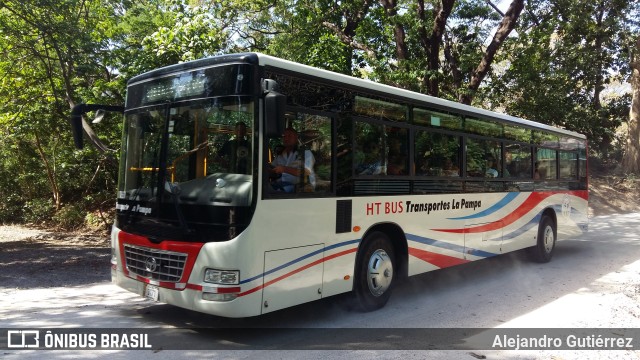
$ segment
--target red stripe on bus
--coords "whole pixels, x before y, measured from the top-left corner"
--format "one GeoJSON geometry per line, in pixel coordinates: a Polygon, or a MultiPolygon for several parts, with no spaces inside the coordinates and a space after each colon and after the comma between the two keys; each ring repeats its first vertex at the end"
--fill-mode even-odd
{"type": "Polygon", "coordinates": [[[568,192],[537,192],[531,193],[529,197],[515,210],[501,220],[475,227],[471,227],[460,229],[432,229],[436,231],[454,233],[475,233],[491,231],[499,229],[502,227],[509,225],[521,218],[538,205],[545,199],[553,195],[562,194],[572,195],[583,199],[588,200],[588,191],[572,191],[568,192]]]}
{"type": "Polygon", "coordinates": [[[253,293],[269,286],[273,284],[307,269],[314,266],[332,259],[345,255],[356,252],[358,248],[354,248],[337,253],[331,255],[315,261],[294,270],[288,273],[282,275],[276,278],[254,288],[248,290],[239,294],[238,293],[238,297],[243,296],[253,293]]]}
{"type": "Polygon", "coordinates": [[[195,284],[187,283],[186,285],[186,289],[194,290],[198,291],[202,291],[204,286],[195,284]]]}
{"type": "Polygon", "coordinates": [[[415,248],[409,248],[409,254],[424,261],[436,266],[440,268],[444,268],[470,262],[469,260],[459,258],[436,253],[431,252],[415,248]]]}
{"type": "Polygon", "coordinates": [[[171,282],[157,281],[147,278],[143,277],[139,275],[134,274],[132,274],[136,276],[129,275],[129,277],[141,282],[143,282],[147,284],[154,285],[159,287],[166,288],[174,290],[182,290],[189,284],[171,282]]]}
{"type": "Polygon", "coordinates": [[[525,215],[538,205],[545,199],[558,193],[552,192],[547,192],[543,193],[531,193],[529,197],[515,210],[500,220],[474,227],[469,227],[458,229],[432,229],[436,231],[454,233],[476,233],[496,230],[508,225],[516,221],[525,215]]]}

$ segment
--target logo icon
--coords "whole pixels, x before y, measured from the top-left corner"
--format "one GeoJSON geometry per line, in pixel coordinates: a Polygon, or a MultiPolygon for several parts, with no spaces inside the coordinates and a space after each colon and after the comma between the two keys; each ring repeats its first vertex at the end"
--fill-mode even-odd
{"type": "Polygon", "coordinates": [[[9,330],[7,335],[8,341],[8,348],[39,348],[39,330],[9,330]]]}
{"type": "Polygon", "coordinates": [[[563,199],[562,206],[562,213],[563,217],[568,218],[571,216],[571,202],[569,196],[565,195],[563,199]]]}
{"type": "Polygon", "coordinates": [[[154,272],[157,270],[158,264],[157,260],[153,257],[148,257],[145,261],[145,266],[146,270],[150,272],[154,272]]]}

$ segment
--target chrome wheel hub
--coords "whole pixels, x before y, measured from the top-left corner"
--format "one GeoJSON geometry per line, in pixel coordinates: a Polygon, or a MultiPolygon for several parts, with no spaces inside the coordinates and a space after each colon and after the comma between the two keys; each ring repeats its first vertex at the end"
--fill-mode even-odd
{"type": "Polygon", "coordinates": [[[367,281],[369,289],[372,295],[376,296],[380,296],[388,290],[391,284],[393,277],[393,265],[391,260],[386,251],[379,249],[373,253],[368,262],[367,275],[367,281]]]}
{"type": "Polygon", "coordinates": [[[554,244],[554,235],[553,228],[549,226],[547,226],[544,231],[544,239],[543,237],[544,244],[544,249],[546,253],[550,253],[552,251],[554,244]]]}

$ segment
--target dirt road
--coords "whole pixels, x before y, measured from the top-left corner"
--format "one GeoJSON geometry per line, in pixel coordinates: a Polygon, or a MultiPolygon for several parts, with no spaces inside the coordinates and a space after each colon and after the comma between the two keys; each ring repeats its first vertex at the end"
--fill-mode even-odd
{"type": "MultiPolygon", "coordinates": [[[[0,228],[0,328],[86,327],[149,328],[175,329],[174,336],[163,345],[155,344],[154,349],[128,352],[80,351],[52,351],[46,355],[51,358],[96,357],[136,358],[141,356],[168,359],[180,356],[255,359],[305,358],[340,359],[346,355],[352,358],[384,358],[397,359],[431,357],[458,359],[484,358],[489,359],[515,358],[580,359],[589,358],[640,359],[639,350],[594,351],[562,350],[534,351],[412,351],[399,349],[392,351],[354,348],[336,351],[252,351],[250,344],[261,341],[277,349],[282,339],[266,331],[259,339],[247,334],[230,343],[248,350],[193,352],[162,350],[190,342],[195,345],[222,341],[215,335],[200,332],[192,328],[256,328],[443,328],[640,328],[640,213],[594,217],[591,221],[589,234],[560,243],[551,264],[530,263],[519,254],[502,256],[415,277],[400,285],[385,308],[371,313],[350,312],[329,299],[303,305],[260,317],[234,320],[214,317],[144,300],[109,283],[109,252],[104,238],[77,236],[71,240],[55,239],[57,235],[19,228],[0,228]]],[[[4,350],[7,359],[43,356],[42,352],[27,350],[4,350]]],[[[300,336],[287,341],[308,341],[300,336]]]]}

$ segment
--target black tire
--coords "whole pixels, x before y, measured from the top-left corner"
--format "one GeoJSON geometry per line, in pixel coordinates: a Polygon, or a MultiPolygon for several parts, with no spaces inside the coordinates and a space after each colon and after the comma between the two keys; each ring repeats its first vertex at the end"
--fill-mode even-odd
{"type": "Polygon", "coordinates": [[[539,224],[537,239],[537,244],[529,249],[529,255],[533,261],[541,263],[546,263],[550,261],[552,257],[557,237],[557,231],[555,223],[552,218],[546,215],[543,215],[539,224]]]}
{"type": "Polygon", "coordinates": [[[388,236],[381,232],[373,232],[364,239],[363,245],[357,257],[354,280],[354,290],[353,290],[357,308],[362,311],[366,312],[376,310],[383,307],[389,299],[395,282],[396,274],[396,264],[394,251],[388,236]]]}

